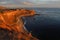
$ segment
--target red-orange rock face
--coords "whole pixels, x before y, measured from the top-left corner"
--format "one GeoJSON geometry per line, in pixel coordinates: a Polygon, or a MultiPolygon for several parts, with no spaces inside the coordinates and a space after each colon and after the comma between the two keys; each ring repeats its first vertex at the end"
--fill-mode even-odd
{"type": "MultiPolygon", "coordinates": [[[[11,40],[39,40],[31,35],[32,34],[27,32],[27,30],[24,29],[24,25],[21,17],[25,17],[25,16],[34,16],[35,15],[35,11],[34,10],[25,10],[25,9],[21,9],[20,11],[18,8],[17,10],[9,10],[9,11],[4,11],[3,14],[2,13],[0,13],[0,28],[4,29],[4,30],[6,29],[7,30],[10,31],[10,33],[8,33],[9,37],[13,35],[13,38],[12,39],[10,38],[11,40]],[[11,33],[11,32],[13,32],[11,33]]],[[[5,34],[5,33],[4,33],[5,34]]]]}

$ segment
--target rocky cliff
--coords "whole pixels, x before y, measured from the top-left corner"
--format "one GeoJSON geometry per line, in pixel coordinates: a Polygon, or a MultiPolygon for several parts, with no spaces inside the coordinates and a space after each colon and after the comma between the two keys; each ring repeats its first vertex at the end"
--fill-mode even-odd
{"type": "MultiPolygon", "coordinates": [[[[29,31],[28,33],[26,29],[24,29],[24,24],[21,17],[30,16],[31,16],[35,15],[35,11],[33,10],[20,9],[15,9],[17,10],[10,10],[6,11],[6,10],[2,13],[4,14],[0,13],[0,40],[39,40],[37,38],[33,37],[31,33],[29,31]]],[[[1,7],[0,8],[4,8],[3,9],[5,8],[1,7]]]]}

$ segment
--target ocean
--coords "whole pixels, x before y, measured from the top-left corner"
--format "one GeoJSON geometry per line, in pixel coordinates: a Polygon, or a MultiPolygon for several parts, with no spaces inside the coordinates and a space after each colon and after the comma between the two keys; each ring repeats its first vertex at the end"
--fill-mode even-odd
{"type": "Polygon", "coordinates": [[[40,16],[36,15],[32,17],[25,17],[25,19],[24,19],[26,23],[25,26],[28,31],[32,33],[32,35],[40,39],[41,40],[60,40],[60,8],[25,8],[30,10],[33,9],[34,9],[36,13],[36,14],[40,14],[40,16]]]}

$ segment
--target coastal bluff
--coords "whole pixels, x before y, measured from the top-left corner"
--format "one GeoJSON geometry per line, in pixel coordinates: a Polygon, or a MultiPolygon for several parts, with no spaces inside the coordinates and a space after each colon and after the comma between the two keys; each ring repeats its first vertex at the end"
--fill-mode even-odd
{"type": "Polygon", "coordinates": [[[33,16],[35,15],[35,11],[33,10],[20,9],[6,9],[6,11],[4,7],[0,7],[1,8],[3,9],[0,11],[0,40],[40,40],[35,37],[34,38],[30,32],[27,32],[29,31],[24,28],[24,23],[22,19],[22,17],[33,16]],[[1,11],[2,11],[2,12],[1,13],[1,11]]]}

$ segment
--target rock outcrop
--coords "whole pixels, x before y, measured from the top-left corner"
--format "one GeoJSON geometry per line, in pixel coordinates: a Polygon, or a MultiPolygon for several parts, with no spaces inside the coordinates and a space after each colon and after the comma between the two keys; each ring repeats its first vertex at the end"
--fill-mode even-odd
{"type": "Polygon", "coordinates": [[[0,39],[1,40],[3,40],[5,36],[8,36],[9,38],[9,40],[39,40],[37,38],[33,37],[31,33],[30,33],[25,29],[24,28],[24,24],[22,20],[22,17],[30,16],[34,16],[35,15],[35,11],[33,10],[19,9],[21,10],[18,9],[14,10],[4,11],[2,15],[2,13],[0,13],[0,29],[3,29],[1,30],[3,31],[0,30],[0,35],[1,35],[2,32],[5,34],[2,36],[0,36],[0,39]],[[8,31],[6,33],[4,31],[8,31]]]}

